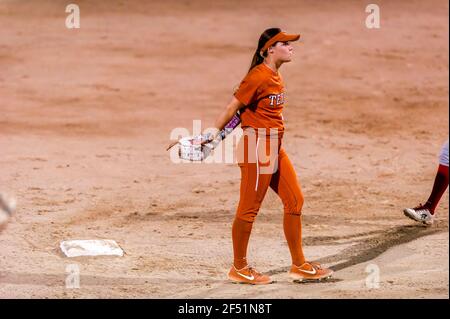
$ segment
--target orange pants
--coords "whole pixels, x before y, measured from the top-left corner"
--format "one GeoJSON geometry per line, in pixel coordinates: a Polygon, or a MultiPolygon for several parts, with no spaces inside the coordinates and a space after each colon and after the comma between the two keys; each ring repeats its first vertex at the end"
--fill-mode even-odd
{"type": "Polygon", "coordinates": [[[249,222],[253,222],[259,210],[269,186],[276,192],[283,202],[285,214],[290,214],[301,215],[303,203],[303,197],[299,183],[293,166],[284,150],[281,146],[282,140],[282,136],[268,137],[264,135],[258,138],[258,134],[247,134],[242,137],[238,151],[241,156],[238,160],[241,171],[240,199],[236,214],[236,218],[249,222]],[[250,141],[256,139],[256,144],[250,141]]]}

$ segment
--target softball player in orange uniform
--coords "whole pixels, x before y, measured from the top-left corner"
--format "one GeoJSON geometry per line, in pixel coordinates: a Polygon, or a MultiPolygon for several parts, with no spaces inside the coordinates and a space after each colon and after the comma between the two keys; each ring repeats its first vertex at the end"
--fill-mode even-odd
{"type": "Polygon", "coordinates": [[[215,127],[218,133],[233,116],[239,110],[241,114],[241,124],[244,134],[238,147],[239,166],[241,170],[240,199],[232,229],[234,260],[233,264],[228,274],[228,278],[234,282],[252,284],[268,284],[272,282],[270,277],[257,271],[248,265],[246,257],[248,243],[253,223],[269,186],[278,194],[284,204],[284,218],[283,223],[285,236],[288,244],[292,259],[292,265],[290,271],[290,277],[297,281],[318,280],[332,276],[332,270],[322,267],[319,263],[306,261],[302,251],[301,230],[301,214],[303,202],[303,197],[294,168],[282,146],[284,129],[282,112],[284,105],[284,96],[285,92],[282,78],[278,70],[283,63],[291,61],[293,50],[290,42],[298,40],[300,36],[287,34],[278,28],[272,28],[264,31],[259,40],[257,49],[254,55],[249,72],[242,81],[229,104],[216,120],[215,127]]]}

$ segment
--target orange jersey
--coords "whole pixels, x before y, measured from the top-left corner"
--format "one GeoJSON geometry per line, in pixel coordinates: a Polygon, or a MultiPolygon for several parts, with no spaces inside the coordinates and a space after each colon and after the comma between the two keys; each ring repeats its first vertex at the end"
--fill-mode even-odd
{"type": "Polygon", "coordinates": [[[241,82],[239,87],[234,94],[237,99],[246,106],[241,111],[241,124],[242,128],[251,127],[256,129],[261,128],[270,129],[268,128],[278,129],[278,133],[284,132],[284,128],[282,112],[284,104],[284,85],[280,74],[275,72],[262,62],[252,69],[241,82]]]}

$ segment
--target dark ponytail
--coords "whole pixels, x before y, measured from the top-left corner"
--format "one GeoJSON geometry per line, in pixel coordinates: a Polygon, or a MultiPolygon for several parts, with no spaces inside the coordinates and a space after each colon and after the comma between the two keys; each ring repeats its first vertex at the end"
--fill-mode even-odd
{"type": "Polygon", "coordinates": [[[255,67],[263,62],[265,57],[267,56],[267,51],[263,52],[263,56],[260,55],[260,51],[264,46],[267,42],[269,40],[274,36],[280,32],[281,32],[281,28],[271,28],[266,30],[265,30],[261,35],[259,39],[257,48],[252,60],[251,65],[249,69],[249,72],[255,67]]]}

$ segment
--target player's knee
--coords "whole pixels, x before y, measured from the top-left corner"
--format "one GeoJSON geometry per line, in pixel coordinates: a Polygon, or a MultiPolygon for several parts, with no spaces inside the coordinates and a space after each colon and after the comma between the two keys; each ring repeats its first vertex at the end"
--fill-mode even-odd
{"type": "Polygon", "coordinates": [[[238,211],[236,215],[236,219],[237,218],[244,221],[253,223],[254,222],[257,215],[258,211],[252,211],[240,212],[238,211]]]}
{"type": "Polygon", "coordinates": [[[238,218],[247,222],[253,223],[255,220],[257,214],[255,213],[250,213],[240,216],[238,216],[238,218]]]}
{"type": "Polygon", "coordinates": [[[300,193],[298,193],[290,202],[285,204],[285,213],[299,215],[301,215],[304,201],[303,195],[300,193]]]}
{"type": "Polygon", "coordinates": [[[254,222],[255,219],[259,211],[260,207],[260,203],[255,203],[247,202],[243,201],[245,202],[240,202],[237,208],[236,215],[236,217],[242,220],[249,222],[254,222]]]}

